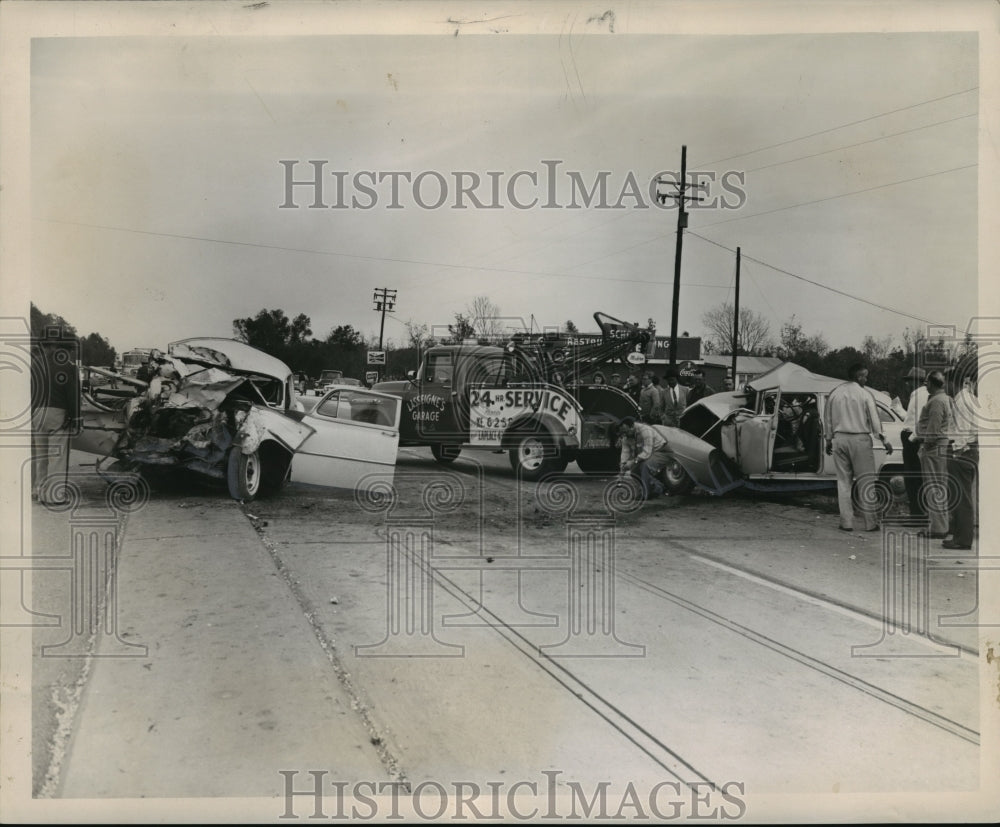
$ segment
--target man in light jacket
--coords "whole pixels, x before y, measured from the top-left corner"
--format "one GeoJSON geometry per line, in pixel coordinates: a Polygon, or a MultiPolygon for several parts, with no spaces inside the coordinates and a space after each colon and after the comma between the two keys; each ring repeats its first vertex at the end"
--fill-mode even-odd
{"type": "Polygon", "coordinates": [[[621,473],[630,473],[638,478],[642,486],[644,500],[661,496],[665,490],[663,485],[657,477],[669,459],[668,442],[660,426],[650,425],[635,421],[633,417],[627,417],[620,423],[618,432],[621,442],[621,473]]]}

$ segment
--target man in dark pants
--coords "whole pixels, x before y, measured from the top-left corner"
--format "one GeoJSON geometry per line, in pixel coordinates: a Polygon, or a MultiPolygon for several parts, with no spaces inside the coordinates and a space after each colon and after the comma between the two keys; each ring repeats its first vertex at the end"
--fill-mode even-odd
{"type": "Polygon", "coordinates": [[[80,379],[76,359],[78,348],[75,338],[64,336],[59,328],[46,328],[41,337],[32,343],[31,357],[32,415],[32,498],[43,504],[59,504],[60,498],[52,493],[60,489],[59,474],[65,483],[71,436],[78,430],[80,414],[80,379]]]}
{"type": "Polygon", "coordinates": [[[926,512],[922,504],[919,496],[923,480],[919,455],[919,443],[911,438],[916,427],[922,407],[929,395],[924,383],[925,373],[921,368],[913,367],[906,375],[905,380],[909,393],[909,397],[901,435],[902,443],[902,456],[904,468],[904,480],[911,516],[925,516],[926,512]]]}
{"type": "Polygon", "coordinates": [[[947,462],[948,473],[958,489],[958,499],[953,502],[950,517],[951,539],[942,543],[943,549],[970,550],[974,539],[975,525],[976,484],[978,471],[978,435],[976,426],[977,406],[975,374],[957,375],[954,382],[961,387],[955,394],[953,410],[955,419],[952,431],[952,453],[947,462]]]}

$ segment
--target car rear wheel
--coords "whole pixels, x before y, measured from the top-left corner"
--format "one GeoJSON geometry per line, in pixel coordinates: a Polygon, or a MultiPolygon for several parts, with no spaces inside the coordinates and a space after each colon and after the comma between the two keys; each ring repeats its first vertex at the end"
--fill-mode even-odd
{"type": "Polygon", "coordinates": [[[247,453],[237,446],[230,450],[227,465],[227,483],[230,496],[235,499],[249,502],[255,498],[260,490],[263,475],[261,459],[258,451],[247,453]]]}
{"type": "Polygon", "coordinates": [[[682,495],[690,493],[694,487],[694,481],[681,464],[681,463],[674,458],[670,458],[664,468],[662,474],[666,490],[672,495],[682,495]]]}
{"type": "Polygon", "coordinates": [[[567,460],[556,453],[554,444],[547,433],[532,433],[516,437],[516,442],[509,452],[509,460],[512,467],[523,480],[536,481],[549,474],[562,472],[568,464],[567,460]]]}
{"type": "Polygon", "coordinates": [[[434,458],[438,463],[449,464],[455,461],[461,453],[461,448],[457,446],[453,446],[441,444],[431,444],[431,451],[434,458]]]}

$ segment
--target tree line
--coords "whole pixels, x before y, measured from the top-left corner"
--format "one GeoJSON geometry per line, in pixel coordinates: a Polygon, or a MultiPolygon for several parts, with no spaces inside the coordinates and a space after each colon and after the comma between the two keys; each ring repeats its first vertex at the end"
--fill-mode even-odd
{"type": "Polygon", "coordinates": [[[738,341],[733,340],[734,306],[730,303],[724,303],[704,313],[702,321],[709,334],[702,343],[705,354],[769,356],[796,363],[814,373],[837,378],[845,377],[850,366],[861,361],[869,368],[869,385],[901,397],[906,391],[903,375],[916,364],[948,365],[976,353],[976,345],[968,333],[961,342],[947,342],[943,338],[927,339],[909,328],[905,328],[899,341],[891,334],[881,337],[866,335],[859,346],[831,347],[821,333],[807,334],[801,322],[793,316],[781,324],[776,341],[767,318],[748,308],[741,308],[738,341]]]}
{"type": "Polygon", "coordinates": [[[63,335],[75,337],[79,344],[79,357],[83,365],[112,369],[116,363],[117,351],[106,338],[95,332],[84,335],[79,334],[75,326],[58,314],[42,312],[32,301],[30,307],[30,327],[31,337],[36,339],[42,337],[46,328],[58,327],[63,331],[63,335]]]}
{"type": "MultiPolygon", "coordinates": [[[[261,309],[255,316],[233,319],[233,337],[284,361],[293,370],[314,378],[327,369],[339,369],[347,376],[362,378],[367,370],[377,370],[381,379],[402,377],[417,366],[423,349],[439,343],[459,343],[473,338],[495,341],[513,332],[497,305],[485,296],[478,296],[456,314],[445,330],[432,330],[427,324],[406,320],[403,346],[385,342],[386,365],[367,366],[367,351],[378,348],[378,339],[365,336],[351,325],[336,325],[322,338],[313,335],[311,318],[301,312],[290,319],[282,309],[261,309]]],[[[733,304],[724,302],[703,314],[704,331],[703,354],[769,356],[796,363],[815,373],[842,378],[851,364],[861,361],[869,367],[869,385],[893,393],[903,393],[902,375],[920,359],[920,364],[949,364],[975,353],[975,343],[968,334],[962,342],[930,341],[906,327],[898,341],[892,334],[881,337],[866,334],[859,346],[831,347],[821,333],[808,333],[794,315],[781,324],[776,337],[767,318],[747,307],[740,308],[739,341],[733,341],[733,304]]],[[[58,314],[44,312],[32,302],[30,306],[31,336],[39,337],[46,327],[58,326],[79,340],[81,364],[107,368],[114,365],[118,354],[107,339],[95,331],[81,336],[74,325],[58,314]]],[[[567,320],[561,327],[565,333],[579,332],[573,320],[567,320]]]]}

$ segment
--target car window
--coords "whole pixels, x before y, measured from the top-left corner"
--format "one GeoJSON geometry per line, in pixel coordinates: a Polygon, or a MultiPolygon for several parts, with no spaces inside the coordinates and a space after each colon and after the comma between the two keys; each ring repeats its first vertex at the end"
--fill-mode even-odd
{"type": "Polygon", "coordinates": [[[340,399],[340,392],[335,392],[325,399],[315,408],[315,412],[325,417],[336,418],[338,414],[340,399]]]}
{"type": "Polygon", "coordinates": [[[897,421],[892,412],[881,405],[877,404],[876,406],[878,411],[880,423],[884,423],[893,422],[897,421]]]}
{"type": "Polygon", "coordinates": [[[335,392],[320,403],[315,412],[321,416],[344,421],[382,427],[391,427],[395,424],[399,400],[395,398],[375,395],[362,390],[357,391],[341,390],[335,392]]]}
{"type": "Polygon", "coordinates": [[[769,391],[761,395],[760,408],[757,413],[769,415],[774,414],[777,408],[778,392],[776,391],[769,391]]]}
{"type": "Polygon", "coordinates": [[[252,381],[255,386],[270,407],[283,407],[284,399],[284,384],[282,381],[275,379],[268,380],[255,377],[252,381]]]}

